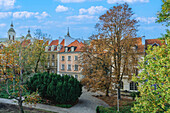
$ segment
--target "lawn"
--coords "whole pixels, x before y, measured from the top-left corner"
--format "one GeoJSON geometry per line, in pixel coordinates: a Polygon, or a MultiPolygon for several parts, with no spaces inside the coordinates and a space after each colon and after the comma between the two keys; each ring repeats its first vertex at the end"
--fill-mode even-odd
{"type": "MultiPolygon", "coordinates": [[[[111,106],[110,108],[106,108],[101,106],[97,108],[101,111],[98,113],[117,113],[117,98],[116,96],[112,96],[106,97],[108,96],[104,96],[100,95],[102,96],[95,96],[95,97],[100,99],[107,103],[110,107],[111,106]]],[[[120,112],[118,113],[133,113],[129,110],[131,110],[131,108],[133,105],[135,101],[134,100],[124,96],[122,96],[122,100],[121,98],[119,105],[120,105],[120,112]]]]}

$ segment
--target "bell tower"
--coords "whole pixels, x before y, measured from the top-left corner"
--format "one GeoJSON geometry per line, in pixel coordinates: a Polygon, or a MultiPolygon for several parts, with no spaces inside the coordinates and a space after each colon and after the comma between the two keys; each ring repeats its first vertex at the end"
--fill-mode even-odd
{"type": "Polygon", "coordinates": [[[8,31],[8,40],[11,41],[11,40],[14,41],[16,36],[16,33],[14,29],[13,28],[13,23],[11,21],[10,29],[8,31]]]}

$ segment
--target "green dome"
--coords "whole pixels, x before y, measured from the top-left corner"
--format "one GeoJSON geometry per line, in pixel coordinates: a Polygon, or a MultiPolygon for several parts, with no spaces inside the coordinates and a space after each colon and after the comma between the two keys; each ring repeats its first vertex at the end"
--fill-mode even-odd
{"type": "Polygon", "coordinates": [[[12,28],[11,28],[7,31],[10,32],[14,32],[15,34],[15,30],[12,28]]]}
{"type": "Polygon", "coordinates": [[[26,37],[31,37],[31,34],[27,34],[26,37]]]}

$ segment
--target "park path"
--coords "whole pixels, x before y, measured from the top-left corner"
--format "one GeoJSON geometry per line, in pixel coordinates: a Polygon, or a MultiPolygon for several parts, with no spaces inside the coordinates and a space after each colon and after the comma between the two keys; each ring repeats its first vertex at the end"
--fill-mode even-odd
{"type": "MultiPolygon", "coordinates": [[[[84,89],[83,88],[83,92],[79,99],[78,105],[77,103],[75,106],[74,106],[70,108],[62,108],[54,106],[47,105],[43,104],[38,104],[35,106],[31,106],[34,108],[41,109],[54,112],[61,113],[96,113],[96,107],[101,105],[102,106],[108,107],[108,105],[104,102],[103,101],[92,96],[95,93],[88,92],[84,89]]],[[[10,99],[8,99],[0,98],[0,103],[15,104],[15,105],[18,103],[14,102],[14,100],[10,99]]],[[[29,107],[29,105],[26,105],[24,104],[25,107],[29,107]]]]}

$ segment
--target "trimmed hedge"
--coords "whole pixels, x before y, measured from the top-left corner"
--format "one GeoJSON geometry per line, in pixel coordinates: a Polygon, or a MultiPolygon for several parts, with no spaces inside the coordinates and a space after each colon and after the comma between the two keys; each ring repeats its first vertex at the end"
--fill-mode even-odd
{"type": "Polygon", "coordinates": [[[28,88],[31,92],[35,92],[38,88],[38,91],[41,97],[47,99],[48,99],[56,103],[61,104],[71,104],[76,102],[82,93],[82,86],[78,80],[73,77],[67,76],[68,75],[62,76],[61,76],[57,74],[51,73],[53,74],[49,74],[45,72],[46,73],[38,73],[34,74],[34,76],[30,78],[30,80],[26,82],[28,88]]]}
{"type": "Polygon", "coordinates": [[[133,106],[128,105],[130,106],[124,106],[120,107],[120,111],[118,112],[117,112],[117,108],[115,107],[109,107],[97,106],[96,111],[96,113],[132,113],[131,111],[131,107],[133,106]]]}

